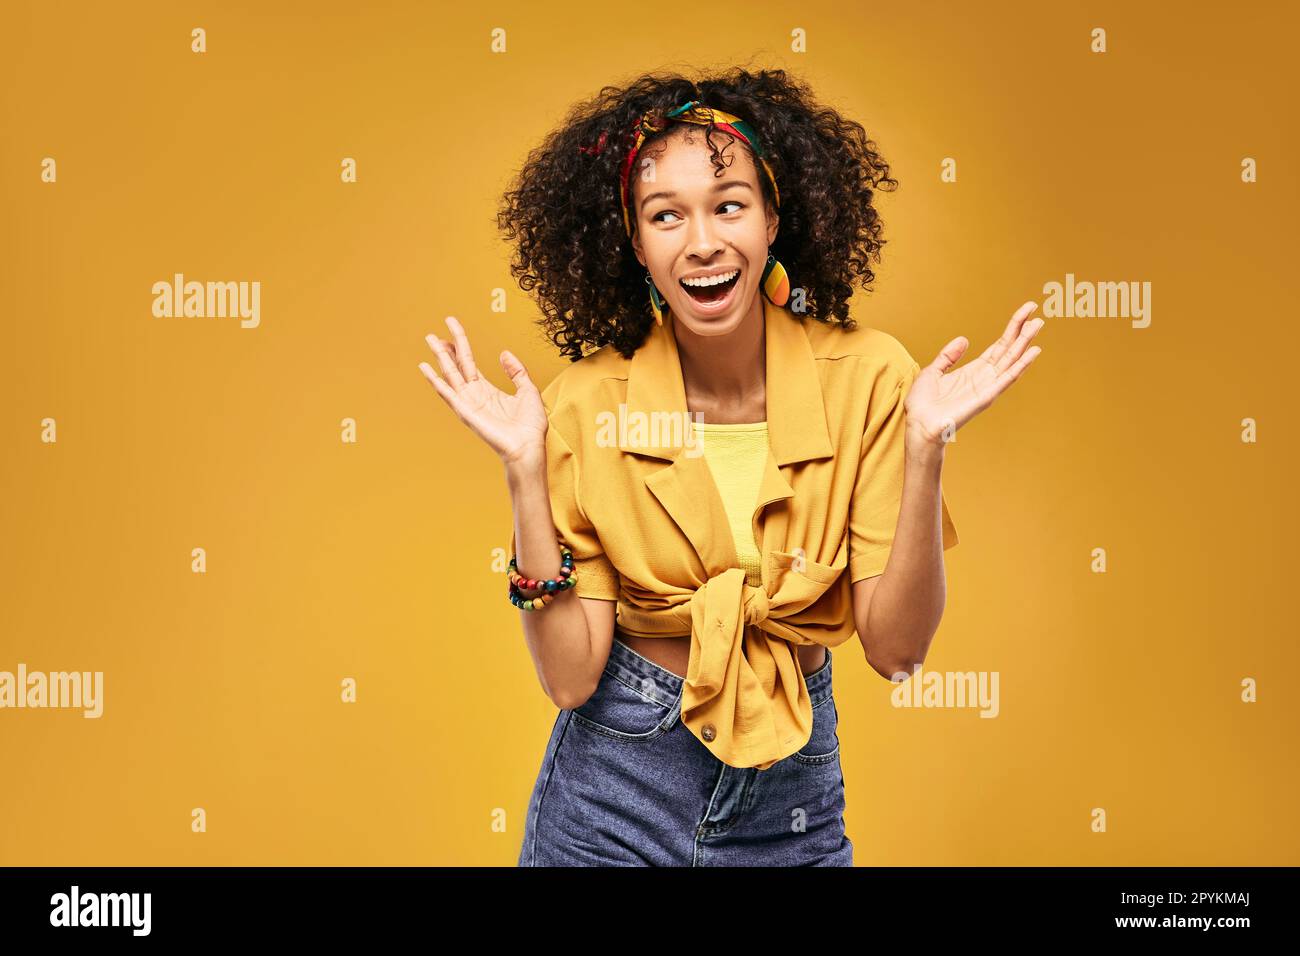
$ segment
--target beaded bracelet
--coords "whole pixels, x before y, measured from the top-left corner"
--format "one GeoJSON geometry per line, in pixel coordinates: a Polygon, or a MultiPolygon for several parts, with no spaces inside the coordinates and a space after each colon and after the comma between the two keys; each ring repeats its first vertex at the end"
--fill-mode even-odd
{"type": "Polygon", "coordinates": [[[513,554],[508,566],[509,590],[509,598],[512,604],[523,610],[541,610],[554,599],[557,593],[572,587],[577,583],[572,551],[561,542],[562,565],[556,578],[547,580],[527,579],[518,573],[516,558],[513,554]],[[530,599],[523,597],[523,589],[542,589],[542,594],[530,599]]]}

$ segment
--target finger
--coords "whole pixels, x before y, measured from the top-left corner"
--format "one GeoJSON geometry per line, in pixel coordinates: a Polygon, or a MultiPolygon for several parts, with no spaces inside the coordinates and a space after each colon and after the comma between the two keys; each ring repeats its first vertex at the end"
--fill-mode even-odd
{"type": "Polygon", "coordinates": [[[419,369],[432,384],[441,396],[458,416],[463,417],[460,410],[458,397],[453,389],[440,377],[427,362],[419,362],[419,369]]]}
{"type": "Polygon", "coordinates": [[[533,384],[523,364],[510,350],[504,350],[500,356],[500,363],[507,374],[518,389],[533,384]]]}
{"type": "Polygon", "coordinates": [[[452,332],[455,345],[455,356],[459,359],[461,371],[467,381],[474,381],[480,378],[465,331],[459,320],[452,316],[448,316],[445,321],[452,332]]]}
{"type": "Polygon", "coordinates": [[[1045,320],[1036,318],[1024,323],[1016,339],[995,364],[995,369],[999,372],[1003,372],[1021,357],[1030,342],[1045,324],[1045,320]]]}
{"type": "Polygon", "coordinates": [[[434,334],[430,333],[426,336],[426,340],[438,358],[444,377],[453,389],[458,390],[466,384],[450,351],[449,345],[434,334]]]}
{"type": "Polygon", "coordinates": [[[1014,343],[1019,333],[1020,327],[1026,317],[1036,309],[1038,303],[1030,301],[1025,303],[1014,313],[1001,337],[987,348],[980,358],[995,366],[1009,347],[1014,343]]]}
{"type": "Polygon", "coordinates": [[[1030,301],[1023,304],[1011,317],[1001,337],[988,348],[983,357],[991,364],[996,365],[1008,349],[1016,341],[1022,325],[1025,320],[1037,307],[1036,302],[1030,301]]]}
{"type": "Polygon", "coordinates": [[[942,373],[947,371],[959,360],[969,347],[969,340],[963,336],[959,336],[948,343],[940,352],[928,367],[933,368],[942,373]]]}
{"type": "Polygon", "coordinates": [[[996,382],[995,398],[1003,391],[1019,378],[1042,350],[1040,346],[1034,346],[1024,353],[1017,362],[999,376],[996,382]]]}

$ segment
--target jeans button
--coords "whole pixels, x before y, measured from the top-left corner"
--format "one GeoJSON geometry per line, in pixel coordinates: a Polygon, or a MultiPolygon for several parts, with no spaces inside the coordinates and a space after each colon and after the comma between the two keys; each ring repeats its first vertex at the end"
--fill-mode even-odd
{"type": "Polygon", "coordinates": [[[706,723],[702,728],[702,736],[705,741],[711,741],[715,739],[716,733],[714,725],[710,723],[706,723]]]}

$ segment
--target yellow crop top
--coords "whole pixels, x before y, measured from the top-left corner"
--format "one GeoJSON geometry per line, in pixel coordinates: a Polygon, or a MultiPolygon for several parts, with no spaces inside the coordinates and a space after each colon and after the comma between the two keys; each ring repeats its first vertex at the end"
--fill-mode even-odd
{"type": "Polygon", "coordinates": [[[699,441],[725,508],[735,545],[739,565],[745,572],[747,584],[761,588],[761,557],[754,538],[752,522],[767,461],[768,449],[767,423],[694,423],[695,437],[699,441]]]}

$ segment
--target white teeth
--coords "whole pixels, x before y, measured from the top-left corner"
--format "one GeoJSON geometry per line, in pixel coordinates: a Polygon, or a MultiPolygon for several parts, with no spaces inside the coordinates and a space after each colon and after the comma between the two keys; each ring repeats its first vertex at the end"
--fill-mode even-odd
{"type": "Polygon", "coordinates": [[[707,287],[727,282],[739,274],[737,269],[732,271],[714,276],[698,278],[684,278],[680,280],[683,285],[695,287],[707,287]]]}

